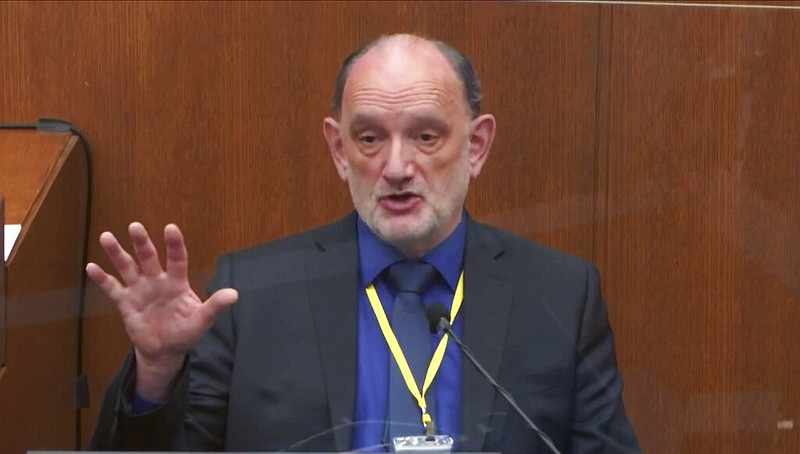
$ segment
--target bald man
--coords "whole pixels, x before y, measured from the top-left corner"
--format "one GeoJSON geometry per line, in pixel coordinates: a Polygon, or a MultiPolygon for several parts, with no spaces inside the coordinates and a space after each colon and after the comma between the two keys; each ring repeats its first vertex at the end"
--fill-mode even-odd
{"type": "Polygon", "coordinates": [[[119,278],[89,263],[87,275],[115,301],[134,347],[107,393],[93,441],[94,449],[143,449],[213,451],[387,451],[395,435],[421,435],[427,430],[452,437],[458,451],[545,452],[547,442],[526,424],[462,356],[456,345],[439,333],[420,332],[417,321],[401,322],[398,312],[410,297],[424,311],[438,303],[444,304],[453,328],[558,450],[572,453],[640,451],[621,402],[622,386],[596,268],[592,264],[471,219],[463,207],[469,184],[479,174],[492,147],[496,118],[481,112],[480,85],[469,60],[451,45],[411,35],[382,36],[345,59],[336,82],[332,104],[333,115],[323,121],[323,130],[337,173],[349,187],[355,211],[336,222],[291,237],[222,256],[205,302],[188,284],[187,257],[182,234],[176,225],[165,226],[166,265],[163,269],[145,227],[135,222],[128,227],[134,250],[128,254],[109,231],[99,239],[119,278]],[[404,267],[425,283],[413,291],[403,287],[412,277],[396,278],[404,267]],[[402,414],[402,407],[411,407],[411,420],[402,414]],[[421,367],[411,359],[424,354],[421,367]]]}

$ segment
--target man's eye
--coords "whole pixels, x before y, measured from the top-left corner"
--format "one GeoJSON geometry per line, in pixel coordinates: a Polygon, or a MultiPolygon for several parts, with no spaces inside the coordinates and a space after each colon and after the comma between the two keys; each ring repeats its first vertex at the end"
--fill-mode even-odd
{"type": "Polygon", "coordinates": [[[375,136],[371,135],[362,135],[360,136],[359,137],[359,141],[366,144],[371,144],[375,143],[377,139],[375,136]]]}
{"type": "Polygon", "coordinates": [[[435,140],[436,140],[437,136],[431,133],[423,133],[419,135],[419,140],[423,142],[431,142],[435,140]]]}

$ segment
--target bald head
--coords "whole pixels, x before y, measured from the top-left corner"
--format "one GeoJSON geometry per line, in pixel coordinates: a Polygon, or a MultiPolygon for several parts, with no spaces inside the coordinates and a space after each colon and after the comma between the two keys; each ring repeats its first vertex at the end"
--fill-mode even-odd
{"type": "Polygon", "coordinates": [[[480,114],[481,102],[480,84],[470,61],[459,51],[450,45],[443,42],[430,40],[416,35],[404,34],[395,34],[381,37],[358,50],[347,57],[343,62],[337,77],[331,102],[334,117],[338,118],[341,114],[343,93],[349,77],[357,63],[366,57],[370,59],[379,59],[378,63],[391,67],[405,58],[407,62],[421,57],[427,63],[435,64],[438,57],[447,63],[454,76],[458,79],[466,106],[473,118],[480,114]],[[413,59],[407,58],[413,55],[413,59]]]}
{"type": "Polygon", "coordinates": [[[415,36],[395,35],[380,39],[345,60],[338,79],[333,103],[335,118],[327,117],[323,123],[323,132],[339,177],[347,183],[359,218],[380,238],[410,257],[422,257],[454,231],[462,217],[463,205],[471,178],[477,177],[488,155],[494,135],[495,118],[488,114],[476,115],[479,105],[479,92],[471,65],[456,51],[448,52],[451,47],[415,36]]]}

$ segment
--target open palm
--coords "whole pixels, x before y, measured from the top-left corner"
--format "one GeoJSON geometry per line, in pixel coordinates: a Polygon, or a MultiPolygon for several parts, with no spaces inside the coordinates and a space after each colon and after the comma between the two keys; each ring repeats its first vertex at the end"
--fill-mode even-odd
{"type": "Polygon", "coordinates": [[[234,289],[221,289],[212,295],[204,303],[190,287],[187,275],[188,257],[183,237],[177,226],[170,224],[165,227],[164,234],[166,249],[166,268],[162,267],[155,247],[143,225],[135,221],[128,228],[133,245],[134,255],[129,254],[109,231],[100,235],[100,244],[121,278],[122,282],[94,263],[89,263],[86,268],[89,278],[97,285],[115,302],[120,313],[127,333],[134,345],[137,363],[137,390],[143,385],[145,394],[154,395],[159,394],[180,368],[187,352],[193,347],[223,309],[236,301],[238,295],[234,289]]]}

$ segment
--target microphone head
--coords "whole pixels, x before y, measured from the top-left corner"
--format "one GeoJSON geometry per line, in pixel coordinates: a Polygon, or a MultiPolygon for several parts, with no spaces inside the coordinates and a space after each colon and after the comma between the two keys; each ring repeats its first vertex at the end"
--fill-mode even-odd
{"type": "Polygon", "coordinates": [[[440,328],[440,322],[444,319],[448,325],[445,326],[449,326],[449,312],[442,303],[437,302],[431,304],[426,311],[426,315],[429,322],[429,328],[432,335],[438,332],[440,328]]]}

